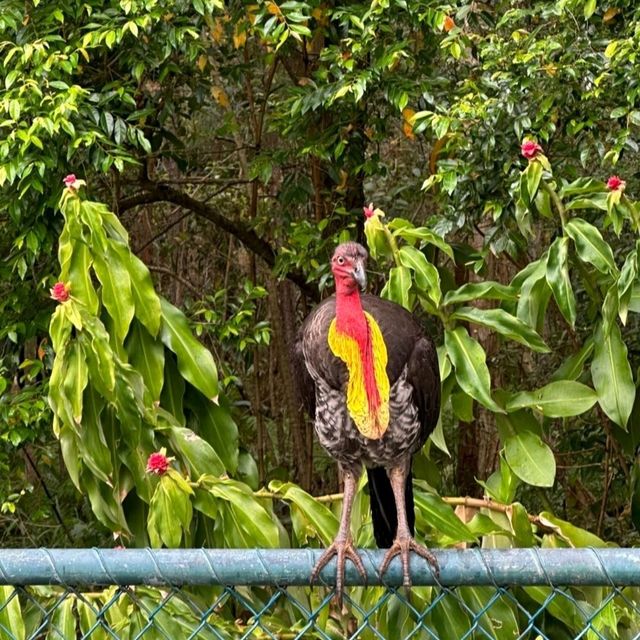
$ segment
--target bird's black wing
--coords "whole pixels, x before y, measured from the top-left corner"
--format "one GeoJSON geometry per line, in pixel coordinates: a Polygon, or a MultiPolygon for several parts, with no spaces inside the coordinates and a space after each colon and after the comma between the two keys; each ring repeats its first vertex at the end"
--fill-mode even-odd
{"type": "Polygon", "coordinates": [[[299,334],[291,350],[291,357],[293,380],[294,387],[298,400],[306,412],[313,418],[315,417],[315,384],[306,366],[302,343],[301,335],[299,334]]]}
{"type": "Polygon", "coordinates": [[[422,427],[422,442],[423,444],[435,428],[439,418],[441,395],[441,386],[437,353],[432,340],[423,335],[417,340],[407,363],[407,379],[413,388],[413,398],[418,410],[418,414],[422,427]]]}

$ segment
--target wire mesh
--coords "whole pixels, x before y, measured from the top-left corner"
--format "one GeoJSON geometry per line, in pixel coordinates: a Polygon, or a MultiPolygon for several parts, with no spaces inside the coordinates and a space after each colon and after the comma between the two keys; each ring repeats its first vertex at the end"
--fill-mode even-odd
{"type": "Polygon", "coordinates": [[[318,554],[310,550],[48,550],[0,550],[0,639],[37,639],[152,640],[271,638],[466,640],[491,639],[563,640],[571,638],[627,640],[640,637],[640,549],[595,549],[479,551],[442,551],[438,554],[441,570],[438,580],[418,558],[412,562],[413,588],[402,588],[399,562],[382,578],[377,572],[381,553],[363,550],[368,586],[361,586],[361,578],[350,566],[346,576],[348,585],[342,605],[334,599],[335,565],[331,564],[321,573],[322,584],[310,588],[307,581],[318,554]]]}

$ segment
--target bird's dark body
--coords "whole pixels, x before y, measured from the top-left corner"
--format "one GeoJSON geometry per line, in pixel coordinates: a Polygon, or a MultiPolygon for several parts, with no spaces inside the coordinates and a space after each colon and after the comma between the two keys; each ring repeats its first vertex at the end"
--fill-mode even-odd
{"type": "MultiPolygon", "coordinates": [[[[363,466],[368,468],[374,529],[379,546],[389,546],[395,534],[395,508],[386,470],[410,460],[412,455],[422,447],[438,420],[440,400],[440,385],[437,355],[433,343],[412,315],[399,305],[375,296],[361,294],[362,308],[375,319],[381,330],[388,353],[387,374],[390,382],[389,425],[382,438],[376,440],[367,438],[360,433],[349,416],[346,403],[348,376],[347,366],[331,352],[328,342],[329,327],[336,314],[335,297],[328,298],[309,315],[299,332],[294,351],[294,364],[298,385],[308,413],[315,418],[315,429],[320,443],[341,466],[359,476],[363,466]]],[[[406,498],[411,526],[413,518],[413,496],[408,485],[406,498]]]]}

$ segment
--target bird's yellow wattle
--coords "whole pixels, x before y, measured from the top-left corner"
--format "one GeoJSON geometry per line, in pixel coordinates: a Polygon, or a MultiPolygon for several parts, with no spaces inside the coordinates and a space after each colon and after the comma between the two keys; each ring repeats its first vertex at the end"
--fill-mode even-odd
{"type": "Polygon", "coordinates": [[[389,422],[389,405],[390,385],[386,370],[388,356],[385,342],[378,324],[370,314],[364,313],[369,328],[372,352],[372,366],[380,402],[374,403],[367,392],[365,381],[365,362],[359,345],[355,338],[339,330],[334,318],[329,328],[328,341],[332,353],[346,364],[349,375],[347,391],[347,407],[350,415],[359,431],[366,437],[372,439],[380,439],[387,430],[389,422]]]}

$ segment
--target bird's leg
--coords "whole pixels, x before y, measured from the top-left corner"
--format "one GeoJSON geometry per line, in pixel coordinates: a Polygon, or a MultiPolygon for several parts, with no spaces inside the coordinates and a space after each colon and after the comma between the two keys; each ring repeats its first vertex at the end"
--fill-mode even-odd
{"type": "Polygon", "coordinates": [[[341,604],[344,584],[344,571],[346,559],[350,559],[356,567],[362,576],[366,578],[366,572],[363,564],[353,544],[350,531],[350,525],[351,511],[358,478],[351,470],[346,470],[344,474],[344,485],[343,502],[339,530],[333,542],[320,557],[311,574],[311,583],[315,582],[320,572],[334,556],[337,556],[336,583],[336,598],[341,604]]]}
{"type": "Polygon", "coordinates": [[[397,530],[395,540],[383,559],[379,573],[384,574],[393,558],[397,555],[401,557],[403,576],[403,584],[406,588],[411,586],[411,581],[409,564],[410,550],[414,551],[429,562],[436,576],[439,576],[439,565],[434,555],[425,547],[417,543],[413,537],[408,525],[405,501],[405,484],[408,470],[406,464],[392,468],[388,473],[394,496],[397,512],[397,530]]]}

